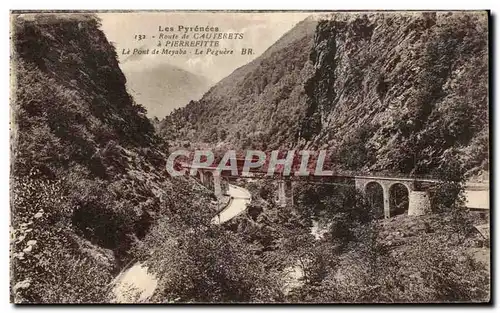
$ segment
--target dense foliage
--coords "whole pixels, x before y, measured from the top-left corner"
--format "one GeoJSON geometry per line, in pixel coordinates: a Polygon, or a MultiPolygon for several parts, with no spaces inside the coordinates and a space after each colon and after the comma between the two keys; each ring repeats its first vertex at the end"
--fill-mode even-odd
{"type": "Polygon", "coordinates": [[[229,227],[243,236],[248,243],[261,248],[256,252],[269,270],[282,273],[283,280],[282,291],[287,302],[365,302],[454,302],[485,301],[489,300],[489,271],[484,259],[475,258],[473,251],[489,247],[489,243],[474,229],[473,224],[479,222],[476,216],[463,208],[456,207],[444,213],[418,217],[403,215],[387,220],[378,220],[373,206],[350,186],[298,185],[295,189],[295,208],[278,208],[273,201],[273,196],[262,198],[259,193],[268,186],[253,183],[246,186],[253,194],[261,212],[256,216],[249,211],[247,216],[236,221],[229,227]],[[311,232],[311,221],[323,228],[322,236],[315,238],[311,232]],[[299,268],[301,274],[290,277],[285,274],[293,268],[299,268]]]}
{"type": "Polygon", "coordinates": [[[94,302],[107,301],[109,284],[116,271],[130,260],[129,248],[145,235],[157,216],[168,213],[177,215],[181,190],[187,204],[198,198],[207,198],[209,210],[211,197],[207,191],[193,189],[188,181],[181,179],[174,184],[165,176],[165,153],[158,148],[166,145],[155,134],[142,106],[135,103],[125,89],[125,78],[118,66],[115,49],[107,40],[96,17],[84,14],[16,15],[13,19],[13,58],[12,67],[14,90],[12,101],[13,125],[11,182],[12,198],[12,277],[13,299],[17,302],[94,302]]]}

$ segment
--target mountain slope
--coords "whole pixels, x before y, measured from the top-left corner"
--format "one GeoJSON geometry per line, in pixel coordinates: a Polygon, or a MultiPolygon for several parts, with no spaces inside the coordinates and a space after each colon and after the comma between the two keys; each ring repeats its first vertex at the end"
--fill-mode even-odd
{"type": "Polygon", "coordinates": [[[213,87],[202,99],[174,112],[163,121],[160,130],[161,136],[172,141],[185,139],[226,145],[244,149],[251,147],[270,149],[290,147],[331,150],[331,160],[341,168],[349,170],[414,174],[443,174],[455,167],[471,176],[488,169],[488,100],[487,95],[488,71],[487,12],[379,13],[334,13],[315,22],[311,20],[300,23],[258,59],[239,69],[213,87]]]}
{"type": "MultiPolygon", "coordinates": [[[[199,102],[192,101],[184,108],[179,109],[167,116],[160,126],[162,136],[170,140],[185,139],[196,141],[195,138],[208,142],[226,141],[234,143],[242,142],[263,136],[280,136],[272,143],[276,145],[285,144],[288,139],[294,137],[298,131],[296,117],[304,114],[305,102],[304,90],[301,85],[312,74],[312,68],[308,58],[308,51],[312,48],[314,29],[317,21],[307,19],[299,23],[259,57],[245,66],[239,68],[208,91],[199,102]]],[[[263,139],[266,143],[271,141],[263,139]]]]}

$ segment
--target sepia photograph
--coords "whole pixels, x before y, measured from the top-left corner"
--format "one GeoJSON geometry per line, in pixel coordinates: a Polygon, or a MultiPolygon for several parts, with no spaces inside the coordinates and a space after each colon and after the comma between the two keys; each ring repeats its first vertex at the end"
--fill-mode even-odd
{"type": "Polygon", "coordinates": [[[10,301],[15,304],[284,304],[492,304],[490,221],[490,92],[491,16],[489,10],[430,11],[151,11],[36,11],[14,10],[10,12],[10,192],[9,249],[10,301]]]}

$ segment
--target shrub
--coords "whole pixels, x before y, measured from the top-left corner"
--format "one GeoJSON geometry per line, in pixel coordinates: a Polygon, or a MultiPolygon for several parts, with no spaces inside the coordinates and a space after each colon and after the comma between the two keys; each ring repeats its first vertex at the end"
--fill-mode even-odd
{"type": "Polygon", "coordinates": [[[64,183],[60,181],[51,181],[34,178],[38,174],[34,172],[31,176],[20,178],[14,178],[12,185],[12,217],[11,240],[12,300],[17,303],[58,303],[99,302],[104,301],[104,294],[111,277],[110,268],[105,264],[100,263],[90,254],[83,254],[79,247],[78,240],[72,234],[71,219],[72,211],[67,197],[68,193],[64,183]]]}

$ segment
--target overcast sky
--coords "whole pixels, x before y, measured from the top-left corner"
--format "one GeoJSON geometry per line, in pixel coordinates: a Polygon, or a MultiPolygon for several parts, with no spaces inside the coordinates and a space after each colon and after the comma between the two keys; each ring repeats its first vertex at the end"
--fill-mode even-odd
{"type": "Polygon", "coordinates": [[[102,28],[108,39],[116,46],[122,69],[127,74],[128,70],[135,72],[140,68],[157,66],[162,63],[168,63],[198,75],[202,75],[214,83],[228,75],[237,68],[247,63],[261,54],[285,33],[311,13],[223,13],[181,12],[143,12],[141,13],[103,13],[99,14],[102,20],[102,28]],[[151,38],[141,42],[134,41],[134,34],[144,34],[149,37],[159,35],[158,29],[159,25],[177,27],[178,25],[195,26],[218,26],[221,32],[235,32],[244,33],[244,40],[221,40],[221,48],[234,49],[235,54],[228,56],[214,56],[210,55],[196,56],[192,54],[172,56],[152,55],[130,58],[121,54],[122,49],[133,48],[139,48],[145,46],[154,48],[157,41],[151,38]],[[252,55],[242,55],[238,52],[244,47],[253,48],[256,53],[252,55]]]}

